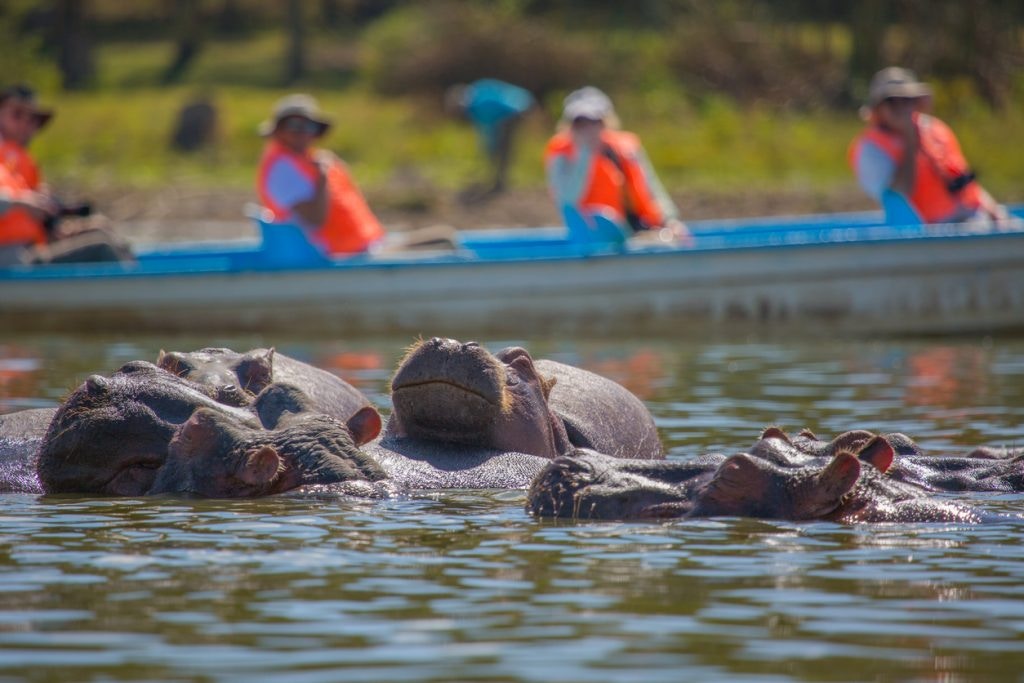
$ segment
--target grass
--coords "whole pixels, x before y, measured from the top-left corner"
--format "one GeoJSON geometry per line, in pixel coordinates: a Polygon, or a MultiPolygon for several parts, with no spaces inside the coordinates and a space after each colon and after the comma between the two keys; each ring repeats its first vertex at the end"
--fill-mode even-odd
{"type": "MultiPolygon", "coordinates": [[[[173,183],[232,188],[251,188],[262,143],[255,130],[278,98],[291,90],[276,85],[283,46],[281,36],[267,33],[242,40],[211,43],[198,59],[185,85],[159,88],[155,83],[173,48],[169,42],[107,44],[98,53],[101,82],[87,93],[58,93],[50,87],[43,100],[59,113],[33,148],[52,182],[86,188],[93,186],[151,187],[173,183]],[[216,145],[198,154],[186,155],[171,151],[169,142],[177,112],[183,104],[200,93],[211,98],[219,108],[220,128],[216,145]]],[[[728,100],[713,97],[697,102],[667,82],[648,78],[639,90],[615,97],[624,126],[640,135],[668,190],[773,191],[796,187],[825,191],[854,183],[846,162],[847,144],[862,126],[854,111],[784,112],[764,106],[741,109],[728,100]]],[[[356,49],[317,39],[310,54],[315,73],[301,89],[313,93],[338,124],[324,142],[349,163],[358,180],[367,188],[387,185],[397,177],[421,178],[442,189],[453,189],[480,175],[482,160],[471,127],[444,116],[438,102],[380,97],[361,85],[355,75],[356,49]]],[[[936,93],[936,111],[956,129],[969,159],[975,163],[986,186],[1000,199],[1024,201],[1020,181],[1024,176],[1024,120],[1019,103],[999,113],[979,105],[954,82],[936,93]]],[[[523,127],[511,180],[519,186],[543,186],[542,152],[558,113],[557,97],[523,127]]]]}

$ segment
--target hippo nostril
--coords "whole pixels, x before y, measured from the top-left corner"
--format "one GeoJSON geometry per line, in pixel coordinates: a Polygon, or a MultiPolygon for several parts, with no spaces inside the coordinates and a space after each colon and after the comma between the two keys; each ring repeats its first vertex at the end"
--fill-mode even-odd
{"type": "Polygon", "coordinates": [[[443,346],[445,340],[439,337],[432,337],[429,342],[430,345],[437,347],[443,346]]]}

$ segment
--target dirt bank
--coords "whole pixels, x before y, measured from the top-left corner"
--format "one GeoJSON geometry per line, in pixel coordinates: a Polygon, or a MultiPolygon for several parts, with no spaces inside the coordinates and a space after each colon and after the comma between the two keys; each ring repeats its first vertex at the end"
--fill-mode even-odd
{"type": "MultiPolygon", "coordinates": [[[[133,241],[153,241],[167,239],[219,239],[251,234],[251,225],[245,218],[246,206],[255,203],[255,195],[247,190],[169,186],[148,190],[110,188],[71,193],[80,197],[88,196],[99,210],[110,218],[117,230],[133,241]]],[[[552,225],[559,224],[559,218],[544,188],[511,190],[487,201],[469,205],[460,202],[455,194],[408,188],[385,188],[367,192],[372,207],[388,229],[395,231],[440,224],[450,225],[458,229],[552,225]]],[[[833,191],[786,189],[778,191],[721,192],[674,192],[673,196],[685,220],[861,210],[873,208],[862,194],[852,187],[833,191]]]]}

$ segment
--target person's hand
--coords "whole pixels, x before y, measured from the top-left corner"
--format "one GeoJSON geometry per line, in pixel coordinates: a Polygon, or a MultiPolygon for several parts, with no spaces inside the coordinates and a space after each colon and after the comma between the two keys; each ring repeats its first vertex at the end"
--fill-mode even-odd
{"type": "Polygon", "coordinates": [[[889,105],[892,109],[892,115],[890,120],[890,124],[893,130],[906,142],[910,144],[916,144],[918,141],[918,130],[914,118],[914,114],[916,110],[915,100],[906,99],[908,100],[899,99],[894,101],[889,105]]]}
{"type": "Polygon", "coordinates": [[[693,246],[694,242],[693,236],[685,223],[677,219],[669,219],[661,229],[659,235],[663,241],[672,242],[689,247],[693,246]]]}
{"type": "Polygon", "coordinates": [[[11,207],[24,209],[34,220],[42,222],[55,217],[59,214],[60,208],[58,204],[51,198],[44,194],[36,192],[28,192],[11,203],[11,207]]]}

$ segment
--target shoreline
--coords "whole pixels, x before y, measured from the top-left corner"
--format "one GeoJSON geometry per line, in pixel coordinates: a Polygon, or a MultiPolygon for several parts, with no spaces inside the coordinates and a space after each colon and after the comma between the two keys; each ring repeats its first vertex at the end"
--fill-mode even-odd
{"type": "MultiPolygon", "coordinates": [[[[181,184],[149,189],[111,187],[70,191],[58,190],[60,196],[92,201],[96,212],[108,218],[114,231],[135,243],[210,239],[222,240],[256,235],[253,224],[247,217],[246,210],[257,205],[254,191],[235,188],[205,188],[181,184]]],[[[553,226],[561,224],[561,219],[544,188],[513,188],[484,202],[467,205],[460,202],[455,192],[427,188],[375,187],[366,191],[367,201],[387,230],[394,232],[439,225],[462,229],[553,226]]],[[[684,221],[711,219],[860,211],[877,208],[856,187],[830,190],[793,188],[766,190],[716,192],[684,191],[671,193],[684,221]]]]}

